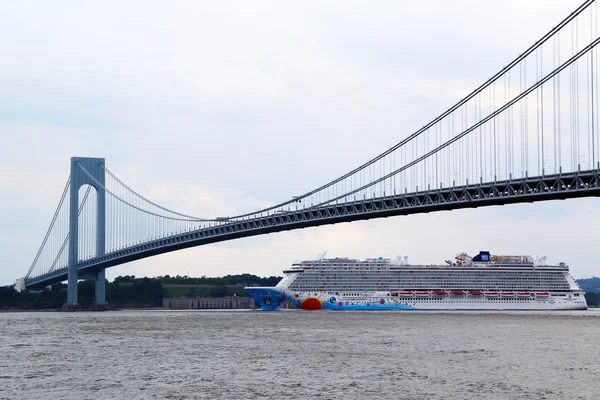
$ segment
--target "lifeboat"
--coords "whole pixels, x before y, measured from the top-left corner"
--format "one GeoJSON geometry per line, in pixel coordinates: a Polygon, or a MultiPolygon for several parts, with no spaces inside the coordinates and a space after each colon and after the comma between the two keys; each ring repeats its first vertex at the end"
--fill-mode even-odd
{"type": "Polygon", "coordinates": [[[492,297],[494,297],[498,296],[498,292],[490,291],[486,292],[485,291],[485,296],[492,297]]]}
{"type": "Polygon", "coordinates": [[[548,297],[550,295],[549,292],[536,292],[536,296],[541,297],[548,297]]]}
{"type": "Polygon", "coordinates": [[[412,296],[413,294],[413,292],[411,291],[403,291],[398,293],[400,294],[398,295],[403,296],[412,296]]]}
{"type": "Polygon", "coordinates": [[[530,292],[525,291],[523,292],[517,292],[517,296],[522,297],[526,297],[530,296],[530,292]]]}
{"type": "Polygon", "coordinates": [[[474,291],[470,291],[469,290],[468,295],[473,296],[481,296],[483,293],[480,291],[476,290],[474,291]]]}
{"type": "Polygon", "coordinates": [[[501,292],[502,296],[507,297],[511,297],[515,295],[515,292],[512,292],[509,291],[505,292],[501,292]]]}
{"type": "Polygon", "coordinates": [[[418,296],[428,296],[429,294],[429,292],[427,291],[418,291],[414,293],[418,296]]]}
{"type": "Polygon", "coordinates": [[[450,291],[451,295],[456,296],[462,296],[466,293],[463,291],[450,291]]]}
{"type": "Polygon", "coordinates": [[[433,295],[438,296],[444,296],[448,294],[446,291],[438,290],[434,291],[433,290],[433,295]]]}

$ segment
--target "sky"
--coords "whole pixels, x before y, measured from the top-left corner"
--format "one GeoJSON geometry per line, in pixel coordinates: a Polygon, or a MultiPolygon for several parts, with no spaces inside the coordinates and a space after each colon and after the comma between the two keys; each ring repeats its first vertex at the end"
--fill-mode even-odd
{"type": "MultiPolygon", "coordinates": [[[[547,0],[388,2],[326,1],[309,3],[275,2],[60,1],[51,3],[26,1],[0,3],[0,285],[10,284],[26,273],[45,233],[68,176],[71,156],[104,157],[108,168],[139,193],[170,208],[193,215],[214,216],[243,211],[284,200],[329,181],[386,150],[440,114],[522,52],[579,5],[581,1],[547,0]]],[[[600,201],[593,198],[484,208],[370,220],[271,234],[183,250],[107,269],[109,280],[119,275],[154,276],[161,275],[218,276],[237,273],[279,275],[296,260],[311,259],[326,249],[329,255],[355,258],[408,256],[411,263],[439,263],[464,251],[472,255],[483,249],[496,254],[547,255],[549,263],[567,262],[576,278],[599,275],[595,251],[600,227],[600,201]]]]}

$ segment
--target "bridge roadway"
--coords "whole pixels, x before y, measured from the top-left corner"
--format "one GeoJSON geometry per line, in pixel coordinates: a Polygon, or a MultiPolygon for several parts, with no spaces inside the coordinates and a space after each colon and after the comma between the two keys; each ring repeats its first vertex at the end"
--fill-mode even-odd
{"type": "MultiPolygon", "coordinates": [[[[562,200],[572,198],[600,196],[600,169],[559,174],[515,179],[495,182],[473,184],[445,188],[398,194],[371,199],[354,200],[349,202],[304,208],[241,220],[232,220],[215,226],[209,227],[143,243],[79,262],[77,268],[81,278],[91,273],[110,267],[164,253],[197,246],[240,238],[270,233],[336,223],[438,211],[550,200],[562,200]]],[[[67,266],[25,281],[26,286],[31,289],[40,288],[67,279],[67,266]]]]}

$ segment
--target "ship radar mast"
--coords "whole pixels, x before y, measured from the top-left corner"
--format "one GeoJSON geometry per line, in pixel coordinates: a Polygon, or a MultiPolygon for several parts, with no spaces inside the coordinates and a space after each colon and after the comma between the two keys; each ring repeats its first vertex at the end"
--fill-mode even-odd
{"type": "Polygon", "coordinates": [[[397,263],[400,265],[408,265],[408,256],[403,256],[397,255],[397,263]]]}
{"type": "Polygon", "coordinates": [[[317,257],[318,261],[322,261],[325,257],[327,254],[327,250],[325,250],[320,253],[319,253],[317,257]]]}
{"type": "Polygon", "coordinates": [[[546,261],[546,255],[542,255],[540,256],[536,256],[534,260],[534,265],[537,266],[545,265],[546,261]]]}

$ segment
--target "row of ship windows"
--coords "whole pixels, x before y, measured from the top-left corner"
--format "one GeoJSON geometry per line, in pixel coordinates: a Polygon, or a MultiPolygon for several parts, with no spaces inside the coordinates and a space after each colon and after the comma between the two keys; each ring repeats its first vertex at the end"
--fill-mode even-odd
{"type": "MultiPolygon", "coordinates": [[[[448,270],[444,269],[434,270],[383,270],[369,271],[364,269],[350,270],[340,270],[306,270],[296,273],[300,275],[322,275],[326,274],[349,275],[365,274],[376,275],[407,275],[411,276],[438,275],[442,274],[449,275],[470,275],[474,274],[485,275],[491,275],[496,274],[500,275],[509,274],[522,274],[551,275],[563,275],[565,271],[554,271],[530,269],[526,270],[520,269],[506,269],[484,270],[480,269],[464,270],[448,270]]],[[[289,273],[294,271],[285,271],[289,273]]]]}
{"type": "MultiPolygon", "coordinates": [[[[408,269],[403,269],[401,271],[412,272],[410,268],[446,268],[451,269],[456,268],[445,265],[402,265],[396,264],[392,265],[388,264],[377,264],[368,266],[357,264],[347,265],[349,264],[337,264],[339,265],[331,264],[305,264],[301,265],[292,265],[292,268],[297,267],[303,268],[310,267],[316,267],[315,270],[328,270],[332,269],[343,270],[390,270],[390,268],[394,268],[403,267],[408,269]]],[[[492,265],[476,266],[473,268],[487,268],[491,269],[496,268],[510,268],[531,269],[535,268],[531,265],[503,264],[494,264],[492,265]]],[[[547,268],[552,266],[543,266],[547,268]]]]}
{"type": "Polygon", "coordinates": [[[460,285],[458,286],[501,284],[499,285],[522,284],[528,284],[569,286],[568,282],[564,281],[501,281],[491,280],[487,281],[471,280],[457,281],[459,280],[443,281],[428,280],[412,281],[357,281],[346,280],[342,281],[298,281],[290,283],[293,285],[301,285],[305,286],[316,285],[338,286],[345,285],[384,285],[392,287],[406,287],[430,285],[430,286],[447,285],[460,285]]]}
{"type": "MultiPolygon", "coordinates": [[[[452,282],[444,283],[422,282],[418,284],[400,283],[395,284],[393,283],[354,283],[343,283],[329,284],[321,282],[319,283],[309,283],[300,285],[294,284],[290,285],[289,288],[304,287],[334,287],[341,288],[348,287],[357,288],[355,290],[359,290],[362,288],[370,288],[374,287],[381,288],[404,288],[408,289],[425,288],[459,288],[496,287],[537,287],[560,288],[571,288],[568,284],[533,283],[525,284],[514,282],[509,283],[487,282],[476,283],[474,282],[452,282]]],[[[345,289],[337,289],[341,290],[345,289]]]]}
{"type": "Polygon", "coordinates": [[[403,270],[380,268],[354,268],[347,269],[316,269],[304,270],[304,274],[333,273],[346,273],[344,271],[353,271],[352,274],[357,273],[354,271],[369,271],[370,274],[374,271],[381,271],[393,274],[437,274],[441,273],[462,274],[468,274],[479,273],[483,274],[500,273],[528,273],[526,272],[541,274],[563,274],[564,271],[559,270],[555,271],[528,269],[515,270],[515,269],[506,270],[502,269],[488,269],[484,270],[478,269],[469,270],[461,269],[423,270],[403,270]]]}
{"type": "MultiPolygon", "coordinates": [[[[520,303],[530,303],[536,300],[533,299],[529,300],[521,300],[502,298],[490,298],[485,301],[478,300],[468,301],[463,300],[450,302],[442,300],[431,299],[427,299],[409,300],[404,300],[399,303],[405,302],[403,304],[416,303],[423,301],[427,302],[444,303],[488,303],[488,300],[497,301],[500,300],[503,302],[520,303]]],[[[537,300],[537,302],[546,301],[548,300],[537,300]]]]}
{"type": "Polygon", "coordinates": [[[542,290],[551,289],[555,290],[562,289],[567,290],[571,288],[568,286],[544,285],[529,285],[525,286],[513,285],[472,285],[468,286],[464,285],[448,285],[430,286],[426,285],[416,286],[402,286],[372,285],[327,285],[295,286],[288,287],[293,290],[310,291],[314,288],[325,289],[331,289],[337,291],[355,291],[380,290],[384,291],[391,290],[397,290],[394,288],[402,288],[398,290],[429,290],[440,289],[473,290],[491,288],[516,289],[533,290],[542,290]]]}
{"type": "Polygon", "coordinates": [[[299,277],[306,276],[329,276],[333,277],[348,276],[361,276],[384,277],[388,278],[393,277],[404,277],[408,278],[419,277],[449,277],[454,276],[458,277],[473,276],[485,277],[500,276],[508,276],[512,277],[525,276],[549,276],[564,277],[565,275],[561,272],[520,271],[496,271],[492,272],[474,271],[419,271],[411,272],[383,271],[379,272],[365,271],[354,271],[350,272],[342,271],[306,271],[295,276],[299,277]]]}
{"type": "Polygon", "coordinates": [[[365,271],[357,271],[349,272],[332,270],[334,271],[306,271],[299,275],[325,275],[329,274],[344,275],[369,274],[372,275],[407,275],[411,276],[418,275],[438,275],[442,274],[447,275],[475,275],[473,274],[490,276],[495,275],[522,275],[526,274],[537,275],[564,275],[563,271],[541,271],[533,270],[529,271],[519,270],[495,270],[491,271],[475,270],[460,270],[454,271],[448,270],[426,271],[410,271],[382,270],[381,272],[365,271]]]}
{"type": "Polygon", "coordinates": [[[299,279],[294,281],[295,282],[303,283],[331,281],[336,282],[363,282],[367,283],[380,282],[389,282],[387,283],[396,282],[508,282],[506,281],[515,282],[560,283],[569,283],[563,279],[501,279],[428,279],[396,279],[392,280],[382,279],[313,279],[299,279]]]}
{"type": "Polygon", "coordinates": [[[496,274],[492,275],[488,274],[474,274],[466,275],[446,274],[426,275],[418,276],[414,275],[410,276],[395,274],[391,275],[373,274],[304,274],[300,275],[295,279],[318,279],[329,278],[333,279],[348,278],[354,278],[358,277],[362,278],[381,279],[446,279],[450,278],[461,279],[471,279],[475,278],[482,279],[521,279],[525,278],[532,279],[566,279],[564,275],[560,274],[510,274],[496,274]]]}
{"type": "Polygon", "coordinates": [[[334,285],[347,283],[354,284],[387,284],[393,286],[410,286],[413,284],[425,284],[429,283],[440,284],[448,284],[461,283],[465,284],[480,283],[490,283],[492,282],[502,284],[516,283],[517,282],[521,283],[544,284],[568,284],[568,282],[563,280],[562,281],[556,280],[432,280],[426,279],[428,280],[392,280],[394,281],[386,280],[313,280],[293,281],[294,284],[300,283],[303,284],[323,284],[334,285]]]}
{"type": "MultiPolygon", "coordinates": [[[[343,293],[341,294],[336,293],[336,295],[346,297],[361,298],[362,294],[343,293]]],[[[568,295],[563,293],[553,293],[553,296],[558,296],[565,297],[568,295]]],[[[575,297],[579,297],[579,295],[580,294],[577,293],[573,294],[575,297]]],[[[400,296],[399,299],[401,299],[404,297],[400,296]]],[[[534,296],[534,294],[531,294],[531,296],[534,296]]],[[[411,296],[410,298],[412,299],[413,297],[411,296]]]]}
{"type": "Polygon", "coordinates": [[[404,277],[408,278],[421,277],[450,277],[454,276],[461,277],[469,276],[488,277],[516,277],[525,276],[534,277],[564,277],[564,274],[558,273],[559,274],[525,273],[526,272],[517,273],[511,272],[493,274],[485,273],[471,273],[467,274],[445,273],[440,272],[435,274],[400,274],[396,273],[382,274],[375,274],[366,272],[364,273],[319,273],[321,274],[313,273],[306,273],[299,275],[299,277],[308,276],[319,276],[317,277],[326,276],[334,277],[347,276],[360,276],[383,277],[389,278],[390,277],[397,277],[395,278],[404,277]]]}
{"type": "Polygon", "coordinates": [[[346,285],[359,286],[371,286],[375,285],[379,286],[398,287],[404,287],[409,288],[415,286],[430,286],[435,287],[440,285],[451,286],[477,286],[481,285],[485,286],[494,285],[513,285],[518,284],[539,285],[570,286],[567,281],[560,281],[556,282],[550,281],[497,281],[493,280],[487,281],[437,281],[424,280],[420,281],[335,281],[331,282],[317,281],[295,281],[290,285],[301,286],[320,286],[324,285],[329,286],[342,286],[346,285]]]}
{"type": "Polygon", "coordinates": [[[520,284],[543,285],[549,285],[570,286],[568,282],[564,281],[541,281],[515,280],[509,281],[489,280],[485,281],[479,280],[450,280],[442,281],[430,280],[408,281],[394,281],[376,280],[364,281],[356,280],[328,281],[319,280],[317,281],[297,281],[290,283],[293,285],[309,286],[314,285],[320,286],[321,285],[333,286],[350,285],[384,285],[392,287],[403,287],[422,286],[457,285],[461,286],[484,285],[497,284],[501,285],[520,284]]]}
{"type": "Polygon", "coordinates": [[[330,283],[343,282],[362,283],[360,282],[369,283],[382,283],[386,282],[390,283],[411,282],[455,282],[499,282],[503,283],[510,282],[523,282],[546,283],[568,283],[568,280],[550,279],[396,279],[392,280],[382,279],[308,279],[304,280],[296,280],[292,282],[308,283],[313,282],[325,282],[330,283]]]}
{"type": "MultiPolygon", "coordinates": [[[[407,305],[422,302],[445,303],[445,304],[452,303],[452,304],[457,303],[475,304],[476,303],[489,303],[489,301],[476,300],[470,301],[465,300],[448,302],[449,301],[434,299],[420,299],[416,300],[405,300],[399,301],[399,304],[403,304],[407,305]]],[[[530,303],[535,302],[540,303],[545,301],[549,301],[549,299],[541,300],[537,300],[533,299],[529,300],[518,300],[501,298],[491,298],[487,300],[490,300],[500,302],[499,299],[501,302],[522,303],[530,303]]],[[[351,302],[362,303],[374,303],[378,300],[370,298],[372,299],[352,299],[351,302]]]]}
{"type": "Polygon", "coordinates": [[[359,280],[364,281],[415,281],[425,280],[429,281],[434,280],[446,281],[450,280],[471,281],[475,280],[486,281],[494,280],[505,281],[509,280],[512,281],[516,280],[537,281],[568,281],[563,277],[539,277],[531,276],[509,277],[479,277],[475,276],[471,277],[413,277],[415,278],[407,277],[391,277],[387,278],[383,277],[363,276],[341,276],[339,277],[306,277],[298,278],[294,281],[314,281],[333,280],[337,281],[346,280],[355,281],[359,280]]]}
{"type": "MultiPolygon", "coordinates": [[[[341,293],[338,291],[325,291],[320,293],[329,294],[334,294],[337,296],[364,296],[365,291],[361,290],[353,293],[341,293]]],[[[565,296],[568,294],[573,294],[573,292],[571,289],[564,290],[558,289],[560,290],[552,290],[554,296],[565,296]]],[[[389,292],[398,292],[398,289],[390,289],[389,292]]],[[[305,293],[311,293],[314,291],[306,290],[305,293]]],[[[461,290],[478,290],[476,289],[458,289],[461,290]]],[[[574,295],[578,297],[580,295],[576,292],[574,295]]],[[[514,289],[512,291],[520,291],[514,289]]],[[[486,291],[485,289],[480,291],[486,291]]],[[[523,291],[528,291],[527,289],[523,291]]],[[[383,290],[387,291],[388,289],[383,290]]],[[[531,291],[531,289],[528,290],[531,291]]],[[[545,291],[547,290],[542,290],[545,291]]]]}
{"type": "Polygon", "coordinates": [[[567,280],[544,280],[522,279],[514,279],[510,280],[494,279],[485,280],[471,279],[466,280],[442,279],[437,280],[433,279],[405,280],[392,280],[370,279],[365,279],[361,280],[357,279],[337,279],[335,280],[322,279],[318,280],[298,280],[293,282],[307,284],[313,283],[328,284],[338,284],[349,283],[358,284],[362,283],[366,284],[381,283],[386,283],[396,285],[410,285],[410,283],[426,283],[430,282],[441,283],[486,283],[495,282],[505,284],[503,283],[518,282],[522,283],[555,284],[568,284],[567,280]]]}
{"type": "MultiPolygon", "coordinates": [[[[308,287],[310,288],[302,287],[289,287],[290,290],[302,292],[327,292],[332,293],[346,290],[347,291],[391,291],[397,289],[391,289],[388,287],[308,287]]],[[[558,288],[542,286],[536,287],[521,287],[521,288],[513,286],[486,286],[488,287],[473,288],[467,289],[459,287],[445,287],[437,288],[435,289],[454,290],[514,290],[519,291],[523,290],[525,291],[529,290],[538,291],[570,291],[570,288],[558,288]]],[[[425,287],[416,290],[429,290],[432,288],[425,287]]]]}
{"type": "MultiPolygon", "coordinates": [[[[486,301],[473,299],[474,300],[456,300],[450,301],[446,299],[429,298],[425,298],[397,299],[400,303],[425,301],[430,302],[455,303],[484,303],[490,301],[499,301],[524,302],[528,302],[535,301],[535,298],[529,298],[515,299],[507,298],[493,297],[491,298],[486,298],[486,301]]],[[[368,302],[374,302],[378,299],[370,298],[352,298],[347,301],[368,302]]],[[[342,299],[340,300],[346,301],[346,299],[342,299]]],[[[539,299],[536,301],[540,301],[539,299]]]]}
{"type": "Polygon", "coordinates": [[[444,290],[490,290],[494,289],[511,290],[540,290],[545,291],[549,290],[556,291],[569,291],[570,287],[540,286],[527,286],[505,285],[498,285],[494,286],[490,285],[482,286],[449,286],[434,287],[430,286],[412,287],[404,287],[400,289],[396,289],[395,287],[385,286],[335,286],[316,285],[312,286],[290,286],[289,289],[296,291],[321,291],[334,292],[351,291],[355,292],[376,291],[388,291],[421,290],[435,290],[439,289],[444,290]]]}
{"type": "MultiPolygon", "coordinates": [[[[314,266],[324,268],[331,267],[350,266],[364,268],[368,268],[370,267],[365,267],[365,264],[358,264],[360,263],[352,264],[343,264],[323,263],[311,264],[307,264],[301,263],[303,264],[293,264],[293,266],[314,266]]],[[[369,264],[374,267],[376,266],[379,267],[389,267],[389,264],[369,264]]]]}

